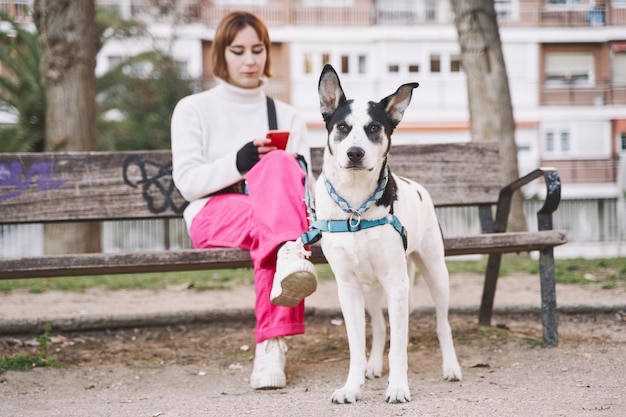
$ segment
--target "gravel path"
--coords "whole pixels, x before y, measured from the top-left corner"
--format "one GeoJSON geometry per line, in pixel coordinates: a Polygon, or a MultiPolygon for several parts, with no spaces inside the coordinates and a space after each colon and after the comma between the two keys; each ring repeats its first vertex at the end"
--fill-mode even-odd
{"type": "Polygon", "coordinates": [[[31,344],[37,332],[10,333],[5,332],[54,322],[52,350],[63,368],[45,368],[0,374],[0,417],[195,416],[393,416],[621,416],[626,415],[626,322],[621,314],[626,306],[624,288],[604,290],[593,285],[557,287],[559,307],[559,348],[540,348],[541,331],[537,277],[514,275],[499,281],[493,327],[481,328],[476,325],[476,313],[482,287],[482,277],[456,275],[452,277],[452,302],[451,319],[457,351],[464,373],[463,382],[444,382],[441,376],[440,359],[429,295],[419,284],[415,295],[417,311],[411,318],[409,354],[409,378],[413,401],[406,404],[385,404],[384,399],[386,377],[366,382],[361,400],[353,405],[333,405],[329,400],[331,393],[342,385],[347,373],[349,352],[333,283],[324,283],[310,299],[306,334],[289,339],[287,389],[255,392],[247,384],[252,367],[253,292],[251,288],[200,293],[180,287],[157,292],[92,290],[84,294],[47,293],[30,295],[19,291],[0,295],[0,321],[6,330],[0,336],[0,355],[36,354],[38,348],[31,344]]]}

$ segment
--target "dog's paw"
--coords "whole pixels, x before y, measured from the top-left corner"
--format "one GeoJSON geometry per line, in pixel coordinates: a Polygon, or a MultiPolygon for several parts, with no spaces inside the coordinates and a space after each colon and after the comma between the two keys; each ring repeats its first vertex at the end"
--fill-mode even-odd
{"type": "Polygon", "coordinates": [[[350,390],[344,386],[344,387],[335,391],[331,397],[331,401],[336,404],[348,404],[355,403],[359,399],[360,395],[359,390],[350,390]]]}
{"type": "Polygon", "coordinates": [[[411,401],[411,397],[410,392],[408,386],[392,386],[390,385],[387,389],[385,399],[387,403],[405,403],[411,401]]]}
{"type": "Polygon", "coordinates": [[[365,377],[368,379],[380,378],[382,375],[382,363],[380,364],[368,363],[365,374],[365,377]]]}
{"type": "Polygon", "coordinates": [[[443,364],[443,376],[445,380],[450,381],[462,381],[462,370],[457,360],[452,364],[443,364]]]}
{"type": "Polygon", "coordinates": [[[378,370],[379,371],[372,369],[368,368],[366,371],[365,376],[366,378],[371,380],[372,379],[379,378],[382,376],[382,372],[378,370]]]}

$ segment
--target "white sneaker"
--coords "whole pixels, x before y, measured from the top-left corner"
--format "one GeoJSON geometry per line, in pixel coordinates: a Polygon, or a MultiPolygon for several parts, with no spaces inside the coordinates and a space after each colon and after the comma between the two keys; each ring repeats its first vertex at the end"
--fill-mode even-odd
{"type": "Polygon", "coordinates": [[[285,364],[285,354],[288,349],[282,337],[269,339],[257,344],[256,345],[255,357],[252,374],[250,380],[250,384],[253,389],[271,389],[282,388],[286,386],[286,377],[284,372],[285,364]]]}
{"type": "Polygon", "coordinates": [[[317,287],[317,275],[314,265],[307,259],[311,253],[305,249],[300,239],[295,241],[287,242],[279,249],[277,257],[277,265],[270,297],[272,303],[278,305],[291,307],[299,304],[301,300],[313,293],[317,287]]]}

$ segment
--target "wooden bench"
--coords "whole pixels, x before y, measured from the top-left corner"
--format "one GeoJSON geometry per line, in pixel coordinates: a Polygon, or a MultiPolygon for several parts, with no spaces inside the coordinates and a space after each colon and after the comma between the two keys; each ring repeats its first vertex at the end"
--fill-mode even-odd
{"type": "MultiPolygon", "coordinates": [[[[564,232],[552,230],[552,213],[557,209],[560,199],[560,180],[556,171],[549,168],[539,169],[504,187],[499,170],[500,163],[497,143],[465,143],[461,144],[416,145],[394,146],[389,160],[394,173],[417,180],[428,189],[437,207],[477,206],[482,230],[480,235],[445,238],[446,256],[477,254],[489,255],[479,319],[481,325],[490,325],[496,287],[502,254],[532,251],[539,251],[543,330],[544,344],[558,345],[553,247],[566,243],[564,232]],[[534,179],[542,179],[546,184],[547,198],[538,214],[538,231],[519,233],[505,233],[512,192],[534,179]]],[[[171,181],[171,153],[167,151],[139,151],[135,152],[92,152],[0,154],[0,224],[179,218],[186,204],[171,181]]],[[[26,278],[234,268],[251,266],[249,254],[241,249],[224,248],[205,250],[192,249],[121,253],[100,253],[8,258],[0,258],[0,279],[26,278]]],[[[323,149],[315,147],[312,151],[313,170],[317,177],[321,169],[323,149]]],[[[326,262],[317,244],[313,249],[312,260],[317,263],[326,262]]]]}

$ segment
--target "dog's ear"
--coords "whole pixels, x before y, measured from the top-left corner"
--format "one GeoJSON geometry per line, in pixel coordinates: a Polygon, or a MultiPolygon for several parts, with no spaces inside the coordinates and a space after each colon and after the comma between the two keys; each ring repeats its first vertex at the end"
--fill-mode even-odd
{"type": "Polygon", "coordinates": [[[419,83],[409,83],[401,85],[396,92],[380,101],[380,105],[384,108],[387,115],[395,128],[402,119],[403,115],[411,100],[413,89],[418,87],[419,83]]]}
{"type": "Polygon", "coordinates": [[[326,64],[322,71],[319,82],[318,89],[320,101],[320,111],[325,121],[330,117],[338,106],[346,100],[339,78],[335,70],[330,64],[326,64]]]}

